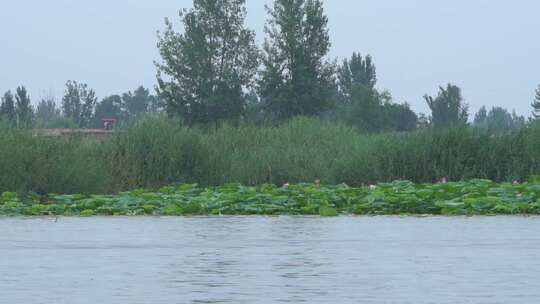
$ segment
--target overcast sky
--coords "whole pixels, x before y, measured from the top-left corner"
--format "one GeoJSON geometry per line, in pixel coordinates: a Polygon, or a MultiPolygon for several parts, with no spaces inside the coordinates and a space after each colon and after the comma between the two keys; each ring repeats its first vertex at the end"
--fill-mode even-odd
{"type": "MultiPolygon", "coordinates": [[[[535,89],[540,82],[540,1],[535,0],[325,0],[325,6],[330,22],[331,39],[333,43],[331,57],[342,59],[351,55],[353,51],[373,55],[378,71],[378,88],[390,90],[397,101],[408,101],[416,111],[428,112],[422,97],[426,93],[435,95],[438,86],[450,82],[460,86],[473,112],[482,105],[506,107],[528,116],[535,89]]],[[[101,97],[134,89],[138,85],[153,87],[155,83],[155,68],[152,61],[159,59],[156,47],[156,31],[163,28],[163,17],[176,17],[179,8],[191,6],[192,0],[3,0],[0,4],[0,93],[22,84],[28,88],[34,101],[46,95],[54,95],[60,100],[65,82],[70,79],[88,83],[101,97]]],[[[248,26],[256,30],[260,42],[263,38],[263,28],[267,17],[263,6],[271,0],[248,0],[248,26]]]]}

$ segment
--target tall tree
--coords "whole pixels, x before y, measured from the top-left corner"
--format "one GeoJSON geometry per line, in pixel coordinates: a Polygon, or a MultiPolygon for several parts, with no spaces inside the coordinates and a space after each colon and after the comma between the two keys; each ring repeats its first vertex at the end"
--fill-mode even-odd
{"type": "Polygon", "coordinates": [[[374,90],[377,81],[376,68],[370,55],[367,55],[364,59],[360,53],[353,53],[351,59],[345,59],[342,64],[338,67],[337,71],[339,88],[340,99],[344,102],[350,102],[351,94],[354,86],[361,85],[369,89],[374,90]]]}
{"type": "Polygon", "coordinates": [[[347,123],[357,127],[362,130],[370,132],[378,132],[390,126],[387,123],[382,103],[382,99],[388,97],[381,95],[375,90],[362,85],[353,85],[346,103],[341,106],[340,111],[340,117],[346,121],[347,123]]]}
{"type": "Polygon", "coordinates": [[[339,113],[339,117],[349,124],[357,127],[362,130],[369,132],[392,131],[406,132],[416,130],[418,122],[418,116],[412,111],[407,103],[400,104],[394,102],[391,94],[387,90],[380,93],[375,89],[370,88],[360,84],[356,84],[352,86],[350,97],[346,104],[341,105],[339,113]]]}
{"type": "Polygon", "coordinates": [[[399,104],[394,102],[391,94],[387,91],[379,92],[375,87],[377,80],[376,68],[371,56],[362,57],[359,53],[353,53],[351,59],[345,59],[341,65],[337,68],[338,82],[338,92],[340,103],[340,108],[338,112],[339,117],[350,124],[358,127],[363,130],[370,132],[389,131],[398,131],[402,132],[416,130],[418,118],[407,103],[399,104]]]}
{"type": "Polygon", "coordinates": [[[97,102],[97,98],[94,90],[88,88],[86,84],[84,84],[80,92],[81,100],[82,104],[81,119],[81,127],[90,127],[94,120],[95,109],[97,102]]]}
{"type": "Polygon", "coordinates": [[[15,94],[16,106],[17,124],[22,127],[28,127],[32,122],[34,114],[33,109],[30,98],[26,89],[24,86],[16,88],[16,96],[15,94]]]}
{"type": "Polygon", "coordinates": [[[533,116],[535,119],[539,119],[540,117],[540,84],[536,92],[534,101],[532,105],[533,109],[533,116]]]}
{"type": "Polygon", "coordinates": [[[328,19],[323,10],[323,4],[321,0],[275,0],[272,8],[266,7],[270,17],[265,28],[267,35],[264,45],[263,68],[259,85],[259,92],[262,100],[268,112],[275,118],[281,119],[299,115],[318,115],[334,106],[333,101],[335,94],[334,64],[326,59],[331,46],[328,27],[328,19]]]}
{"type": "Polygon", "coordinates": [[[493,107],[488,113],[485,107],[482,107],[475,116],[474,122],[474,126],[478,128],[484,129],[493,134],[501,134],[513,131],[518,130],[525,126],[525,118],[516,114],[515,111],[511,113],[505,109],[500,107],[493,107]]]}
{"type": "Polygon", "coordinates": [[[57,106],[55,100],[52,98],[45,98],[40,101],[37,107],[36,114],[36,119],[43,123],[49,122],[56,121],[61,118],[61,111],[57,106]]]}
{"type": "Polygon", "coordinates": [[[104,98],[96,105],[94,127],[99,128],[103,126],[101,119],[106,118],[113,118],[119,120],[123,119],[122,106],[122,97],[118,95],[113,95],[104,98]]]}
{"type": "Polygon", "coordinates": [[[135,119],[143,113],[150,112],[153,105],[156,101],[154,96],[150,94],[150,91],[142,86],[140,86],[133,92],[130,91],[122,95],[122,108],[128,120],[135,119]]]}
{"type": "Polygon", "coordinates": [[[215,122],[221,120],[236,119],[241,116],[245,106],[245,97],[244,90],[251,85],[257,70],[259,53],[255,43],[255,33],[245,27],[246,9],[244,0],[193,0],[193,9],[180,11],[180,17],[184,27],[184,33],[176,33],[170,21],[166,19],[166,30],[159,37],[158,47],[162,58],[162,63],[156,63],[158,85],[157,90],[159,97],[166,103],[166,109],[169,114],[180,115],[188,124],[215,122]]]}
{"type": "Polygon", "coordinates": [[[454,125],[466,124],[468,120],[468,106],[464,101],[460,88],[449,83],[446,88],[440,87],[438,95],[436,98],[426,95],[424,97],[432,113],[431,122],[434,127],[446,127],[454,125]]]}
{"type": "Polygon", "coordinates": [[[401,132],[407,132],[414,131],[417,127],[419,118],[417,114],[412,110],[407,102],[400,104],[391,102],[383,104],[383,107],[387,122],[389,131],[390,130],[401,132]]]}
{"type": "Polygon", "coordinates": [[[78,83],[75,81],[68,81],[66,84],[65,94],[62,100],[62,108],[64,116],[72,120],[78,127],[88,127],[92,124],[94,115],[95,106],[97,102],[97,98],[95,95],[95,91],[89,88],[87,84],[82,83],[78,83]]]}
{"type": "Polygon", "coordinates": [[[487,123],[487,110],[485,106],[482,106],[475,115],[474,122],[475,125],[478,126],[483,125],[487,123]]]}
{"type": "Polygon", "coordinates": [[[16,120],[15,103],[13,95],[11,91],[7,91],[2,98],[0,108],[0,120],[5,120],[14,123],[16,122],[16,120]]]}
{"type": "Polygon", "coordinates": [[[77,82],[69,80],[66,84],[65,92],[62,101],[62,110],[64,117],[72,120],[75,124],[79,125],[81,120],[81,107],[82,109],[81,100],[79,89],[79,85],[77,82]]]}

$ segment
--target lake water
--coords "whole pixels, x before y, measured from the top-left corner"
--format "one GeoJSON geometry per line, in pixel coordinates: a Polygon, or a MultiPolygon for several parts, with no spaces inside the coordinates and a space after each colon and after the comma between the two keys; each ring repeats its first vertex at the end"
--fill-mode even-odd
{"type": "Polygon", "coordinates": [[[68,304],[85,303],[309,303],[460,303],[540,303],[540,217],[421,218],[379,217],[301,218],[287,217],[270,218],[258,217],[220,217],[216,218],[60,218],[56,223],[54,219],[0,219],[0,303],[64,303],[68,304]]]}

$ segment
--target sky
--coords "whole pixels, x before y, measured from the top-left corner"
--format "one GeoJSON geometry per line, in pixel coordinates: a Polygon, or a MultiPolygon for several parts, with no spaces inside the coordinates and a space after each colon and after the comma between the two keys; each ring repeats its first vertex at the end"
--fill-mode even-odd
{"type": "MultiPolygon", "coordinates": [[[[428,113],[428,109],[422,97],[426,94],[435,95],[439,85],[456,84],[462,88],[463,94],[473,113],[483,105],[504,107],[523,115],[530,115],[535,89],[540,85],[540,1],[533,0],[324,0],[332,41],[332,48],[329,58],[341,61],[355,52],[372,55],[377,67],[379,89],[388,89],[398,102],[407,101],[415,111],[428,113]]],[[[60,101],[66,80],[74,80],[87,83],[100,97],[134,90],[138,85],[154,88],[156,71],[153,61],[160,59],[156,47],[158,30],[164,29],[164,17],[170,17],[181,31],[177,12],[181,8],[191,8],[192,0],[19,0],[15,1],[3,0],[0,4],[0,93],[24,84],[28,89],[35,104],[42,97],[54,96],[60,101]]],[[[256,31],[259,44],[264,38],[264,26],[267,16],[264,7],[271,0],[247,0],[248,12],[247,25],[256,31]]]]}

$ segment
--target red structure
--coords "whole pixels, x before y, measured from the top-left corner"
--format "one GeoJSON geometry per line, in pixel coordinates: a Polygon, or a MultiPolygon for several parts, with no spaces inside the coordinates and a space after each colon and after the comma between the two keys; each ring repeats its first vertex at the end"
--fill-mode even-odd
{"type": "Polygon", "coordinates": [[[116,124],[117,123],[117,119],[113,118],[104,118],[100,120],[103,122],[103,126],[105,130],[112,130],[116,124]]]}

